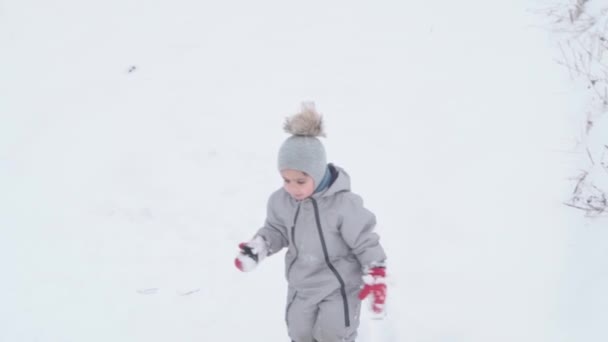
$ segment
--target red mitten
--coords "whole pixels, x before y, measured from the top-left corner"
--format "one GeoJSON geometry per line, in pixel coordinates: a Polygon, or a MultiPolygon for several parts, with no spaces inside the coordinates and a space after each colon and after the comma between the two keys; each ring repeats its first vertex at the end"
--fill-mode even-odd
{"type": "Polygon", "coordinates": [[[374,267],[369,269],[363,277],[364,284],[362,289],[359,294],[359,299],[363,300],[369,296],[370,296],[371,309],[374,314],[380,315],[384,315],[385,311],[385,307],[386,291],[387,289],[385,280],[386,274],[384,267],[374,267]]]}
{"type": "Polygon", "coordinates": [[[235,265],[240,271],[247,272],[253,270],[257,265],[260,262],[266,257],[267,253],[267,248],[265,240],[261,236],[256,236],[254,239],[248,242],[239,244],[240,251],[235,260],[235,265]]]}

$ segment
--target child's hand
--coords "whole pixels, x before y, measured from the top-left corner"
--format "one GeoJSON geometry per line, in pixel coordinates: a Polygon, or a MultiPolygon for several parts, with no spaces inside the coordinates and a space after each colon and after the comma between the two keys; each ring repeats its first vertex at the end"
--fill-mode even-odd
{"type": "Polygon", "coordinates": [[[247,272],[253,270],[257,265],[260,262],[265,258],[267,254],[267,250],[266,243],[262,237],[256,236],[254,239],[248,242],[239,244],[240,251],[235,260],[235,265],[240,271],[247,272]]]}
{"type": "Polygon", "coordinates": [[[370,302],[371,300],[371,309],[375,315],[384,315],[386,294],[387,289],[385,279],[386,273],[384,267],[375,267],[368,270],[366,274],[363,277],[364,284],[362,289],[359,294],[359,299],[363,300],[371,295],[370,302]]]}

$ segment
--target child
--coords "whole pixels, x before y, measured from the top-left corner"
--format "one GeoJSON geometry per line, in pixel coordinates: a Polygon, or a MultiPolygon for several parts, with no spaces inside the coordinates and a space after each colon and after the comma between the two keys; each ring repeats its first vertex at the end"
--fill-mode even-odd
{"type": "Polygon", "coordinates": [[[316,111],[312,103],[304,103],[301,112],[287,119],[284,126],[285,131],[293,135],[281,145],[278,156],[278,169],[284,181],[283,187],[272,194],[268,201],[266,222],[251,241],[239,245],[240,251],[235,260],[236,266],[242,271],[250,271],[266,257],[286,247],[285,272],[288,283],[288,294],[285,318],[291,340],[297,342],[325,342],[344,341],[351,342],[355,340],[359,323],[360,300],[370,296],[374,314],[383,314],[386,291],[385,278],[385,253],[374,230],[376,222],[374,214],[363,207],[362,199],[350,191],[350,178],[344,170],[327,162],[324,146],[317,137],[324,136],[322,118],[316,111]]]}

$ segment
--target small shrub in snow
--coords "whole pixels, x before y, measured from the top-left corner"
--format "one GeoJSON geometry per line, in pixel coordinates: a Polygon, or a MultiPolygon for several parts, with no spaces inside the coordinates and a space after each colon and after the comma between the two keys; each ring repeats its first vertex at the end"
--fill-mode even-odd
{"type": "Polygon", "coordinates": [[[566,202],[569,206],[583,210],[590,216],[608,214],[608,82],[608,5],[605,1],[593,0],[573,0],[568,2],[556,4],[544,11],[551,20],[550,27],[558,36],[559,57],[558,62],[568,70],[572,79],[580,83],[589,90],[588,94],[589,108],[584,118],[584,134],[580,148],[588,157],[587,167],[575,180],[575,184],[571,198],[566,202]]]}

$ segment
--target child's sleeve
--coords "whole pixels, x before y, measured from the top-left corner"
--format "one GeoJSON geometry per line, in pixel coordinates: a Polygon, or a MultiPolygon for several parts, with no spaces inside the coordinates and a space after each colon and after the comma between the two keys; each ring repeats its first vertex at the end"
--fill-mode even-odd
{"type": "Polygon", "coordinates": [[[352,193],[346,193],[344,196],[341,209],[340,231],[345,242],[351,249],[363,267],[380,264],[385,262],[386,256],[383,248],[380,244],[378,234],[373,231],[376,225],[376,218],[374,214],[363,206],[363,202],[360,196],[352,193]]]}
{"type": "Polygon", "coordinates": [[[279,251],[284,247],[288,246],[289,242],[287,235],[287,229],[281,222],[277,214],[273,200],[275,196],[271,196],[268,202],[266,219],[263,227],[258,230],[255,236],[260,236],[265,240],[268,251],[268,255],[271,255],[279,251]]]}

